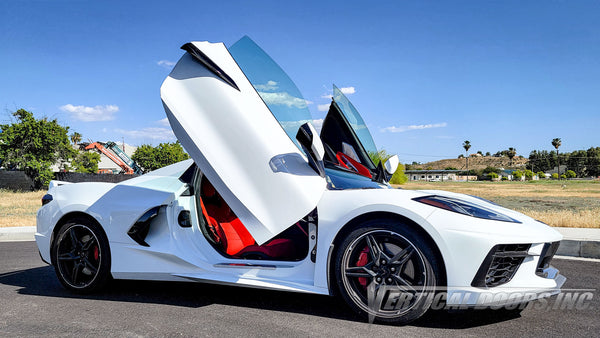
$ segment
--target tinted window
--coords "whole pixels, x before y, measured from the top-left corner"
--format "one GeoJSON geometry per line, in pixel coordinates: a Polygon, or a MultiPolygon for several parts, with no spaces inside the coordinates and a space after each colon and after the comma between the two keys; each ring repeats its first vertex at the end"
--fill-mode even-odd
{"type": "Polygon", "coordinates": [[[241,39],[229,48],[231,54],[246,76],[290,138],[298,145],[295,138],[299,127],[303,124],[312,120],[306,101],[296,86],[291,79],[274,60],[259,47],[256,43],[246,36],[241,39]]]}
{"type": "Polygon", "coordinates": [[[346,119],[347,119],[368,155],[374,160],[377,156],[378,152],[370,132],[362,118],[356,109],[343,93],[334,84],[333,89],[333,98],[340,108],[346,119]]]}

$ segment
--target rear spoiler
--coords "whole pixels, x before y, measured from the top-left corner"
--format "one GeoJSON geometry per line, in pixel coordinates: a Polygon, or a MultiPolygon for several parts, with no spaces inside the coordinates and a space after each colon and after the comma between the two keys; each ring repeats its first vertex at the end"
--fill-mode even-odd
{"type": "Polygon", "coordinates": [[[48,190],[49,190],[56,187],[67,184],[72,184],[72,182],[61,181],[57,180],[51,180],[49,184],[48,190]]]}

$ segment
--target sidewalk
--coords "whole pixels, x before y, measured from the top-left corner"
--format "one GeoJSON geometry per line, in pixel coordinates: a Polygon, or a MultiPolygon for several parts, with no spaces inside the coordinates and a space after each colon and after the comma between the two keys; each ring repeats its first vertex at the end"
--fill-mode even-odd
{"type": "Polygon", "coordinates": [[[555,227],[564,237],[557,252],[557,255],[593,258],[600,258],[600,229],[584,228],[569,228],[555,227]]]}
{"type": "MultiPolygon", "coordinates": [[[[567,228],[555,227],[564,237],[558,250],[556,255],[579,257],[596,258],[600,258],[600,229],[582,228],[567,228]]],[[[0,228],[0,242],[13,241],[34,241],[35,225],[28,227],[12,227],[0,228]]]]}

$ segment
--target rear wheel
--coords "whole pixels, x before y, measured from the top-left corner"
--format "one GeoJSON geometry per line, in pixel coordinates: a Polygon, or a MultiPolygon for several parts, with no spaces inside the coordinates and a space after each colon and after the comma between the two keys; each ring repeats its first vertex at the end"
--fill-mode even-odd
{"type": "Polygon", "coordinates": [[[341,244],[336,254],[335,267],[336,279],[340,293],[347,303],[356,311],[368,317],[369,322],[377,321],[398,324],[405,324],[422,316],[429,308],[433,300],[436,283],[436,267],[435,254],[419,234],[406,225],[391,220],[372,220],[364,223],[350,234],[341,244]]]}
{"type": "Polygon", "coordinates": [[[110,278],[110,252],[107,238],[101,228],[96,224],[84,219],[75,219],[61,227],[54,242],[52,250],[52,258],[57,276],[61,283],[68,289],[74,292],[83,293],[87,293],[95,291],[103,287],[110,278]]]}

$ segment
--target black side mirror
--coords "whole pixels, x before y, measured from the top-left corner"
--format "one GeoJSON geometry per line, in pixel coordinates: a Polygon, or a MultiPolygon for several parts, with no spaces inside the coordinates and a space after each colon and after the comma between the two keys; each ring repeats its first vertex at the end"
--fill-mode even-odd
{"type": "Polygon", "coordinates": [[[321,177],[325,177],[325,170],[323,160],[325,153],[324,147],[314,127],[308,122],[300,126],[296,138],[306,154],[309,160],[309,164],[321,177]]]}

